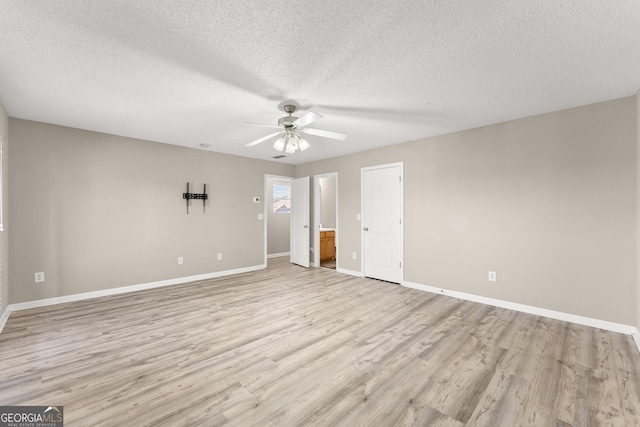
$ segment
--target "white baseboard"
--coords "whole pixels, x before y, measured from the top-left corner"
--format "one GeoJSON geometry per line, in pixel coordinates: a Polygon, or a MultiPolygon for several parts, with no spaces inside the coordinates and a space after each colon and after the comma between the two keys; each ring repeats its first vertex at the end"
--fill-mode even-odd
{"type": "Polygon", "coordinates": [[[363,275],[361,272],[357,271],[350,270],[338,267],[336,270],[339,273],[341,273],[353,276],[359,277],[363,277],[363,275]]]}
{"type": "Polygon", "coordinates": [[[273,258],[281,257],[290,256],[290,252],[282,252],[284,253],[268,254],[267,257],[268,259],[273,258]]]}
{"type": "MultiPolygon", "coordinates": [[[[121,287],[71,295],[11,304],[7,308],[5,312],[7,319],[12,311],[16,311],[47,306],[52,305],[77,301],[145,290],[209,279],[250,272],[266,268],[265,264],[236,269],[190,276],[173,279],[121,287]]],[[[2,331],[4,314],[0,320],[0,332],[2,331]]]]}
{"type": "Polygon", "coordinates": [[[460,292],[404,281],[403,286],[410,288],[480,303],[540,316],[602,329],[622,333],[628,335],[632,335],[640,352],[640,331],[636,327],[628,325],[591,318],[532,306],[501,300],[460,292]]]}
{"type": "Polygon", "coordinates": [[[635,330],[632,334],[632,336],[640,352],[640,330],[637,328],[635,328],[635,330]]]}
{"type": "Polygon", "coordinates": [[[0,333],[1,333],[11,313],[10,305],[8,306],[7,306],[0,316],[0,333]]]}
{"type": "MultiPolygon", "coordinates": [[[[621,333],[631,335],[640,351],[640,331],[637,327],[586,317],[546,309],[522,304],[460,292],[404,281],[402,285],[406,287],[419,290],[457,298],[541,316],[621,333]]],[[[236,269],[166,280],[103,290],[26,302],[13,304],[9,304],[0,315],[0,333],[1,333],[12,311],[29,309],[64,303],[145,290],[209,279],[250,272],[266,268],[265,264],[253,266],[236,269]]],[[[346,269],[338,268],[336,272],[358,277],[363,277],[361,272],[346,269]]]]}

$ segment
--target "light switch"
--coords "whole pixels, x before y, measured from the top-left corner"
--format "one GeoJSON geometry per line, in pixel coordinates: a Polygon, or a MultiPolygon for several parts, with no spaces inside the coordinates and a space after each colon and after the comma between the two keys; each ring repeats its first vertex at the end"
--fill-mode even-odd
{"type": "Polygon", "coordinates": [[[263,213],[259,213],[258,216],[258,220],[264,220],[264,215],[263,213]]]}

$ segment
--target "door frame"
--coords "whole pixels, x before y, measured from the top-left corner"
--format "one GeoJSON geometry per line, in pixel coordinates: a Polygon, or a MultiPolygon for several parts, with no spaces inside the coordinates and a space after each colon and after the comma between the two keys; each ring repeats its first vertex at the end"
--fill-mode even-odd
{"type": "Polygon", "coordinates": [[[287,180],[291,182],[294,178],[290,176],[285,176],[269,174],[264,174],[263,193],[263,225],[264,229],[263,231],[264,249],[263,247],[264,254],[263,263],[266,269],[267,264],[268,254],[268,207],[266,202],[268,199],[268,193],[270,189],[268,187],[268,183],[269,179],[287,180]]]}
{"type": "Polygon", "coordinates": [[[400,191],[400,218],[401,222],[400,247],[400,257],[401,261],[400,272],[400,284],[404,283],[404,162],[394,162],[396,163],[391,163],[365,167],[361,168],[361,204],[360,211],[362,216],[360,225],[361,245],[360,255],[361,261],[361,275],[366,278],[365,265],[365,236],[363,230],[363,222],[365,221],[364,202],[364,173],[367,171],[396,167],[400,167],[400,178],[401,182],[400,191]]]}
{"type": "MultiPolygon", "coordinates": [[[[339,226],[339,205],[338,203],[339,199],[338,194],[339,190],[338,185],[338,172],[332,172],[313,176],[314,183],[313,204],[313,237],[314,241],[313,248],[313,258],[312,267],[320,267],[320,204],[320,179],[335,177],[336,183],[335,203],[336,207],[336,223],[335,244],[337,249],[339,236],[338,230],[339,226]]],[[[338,268],[338,254],[336,249],[336,272],[338,268]]]]}

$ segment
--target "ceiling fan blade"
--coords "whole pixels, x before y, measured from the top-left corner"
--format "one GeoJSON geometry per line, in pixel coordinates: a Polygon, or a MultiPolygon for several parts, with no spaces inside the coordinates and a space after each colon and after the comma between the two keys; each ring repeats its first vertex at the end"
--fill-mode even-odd
{"type": "Polygon", "coordinates": [[[284,133],[284,131],[278,131],[280,132],[275,132],[264,137],[258,139],[249,143],[244,145],[246,147],[251,147],[276,136],[277,135],[285,134],[284,133]]]}
{"type": "Polygon", "coordinates": [[[294,123],[296,127],[301,128],[323,117],[322,115],[309,111],[301,117],[297,119],[294,123]]]}
{"type": "Polygon", "coordinates": [[[266,124],[254,123],[246,122],[242,122],[242,124],[252,125],[255,126],[268,127],[273,128],[280,129],[282,128],[281,126],[266,124]]]}
{"type": "Polygon", "coordinates": [[[333,139],[340,140],[345,140],[345,139],[347,135],[345,134],[334,132],[329,131],[310,128],[305,128],[300,130],[304,133],[333,139]]]}

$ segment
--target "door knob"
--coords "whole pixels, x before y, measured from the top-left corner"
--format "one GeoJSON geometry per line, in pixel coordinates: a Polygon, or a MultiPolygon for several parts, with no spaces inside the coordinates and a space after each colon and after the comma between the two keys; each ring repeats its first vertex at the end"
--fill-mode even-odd
{"type": "Polygon", "coordinates": [[[302,227],[307,228],[308,228],[308,225],[305,225],[302,227]]]}
{"type": "Polygon", "coordinates": [[[364,227],[363,230],[365,231],[369,231],[368,227],[364,227]]]}

